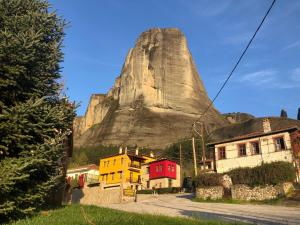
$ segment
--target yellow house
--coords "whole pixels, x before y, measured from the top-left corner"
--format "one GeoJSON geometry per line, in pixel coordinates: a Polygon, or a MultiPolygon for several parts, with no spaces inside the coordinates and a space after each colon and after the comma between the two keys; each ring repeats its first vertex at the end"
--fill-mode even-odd
{"type": "Polygon", "coordinates": [[[99,179],[101,188],[111,188],[123,186],[123,188],[139,189],[141,184],[141,167],[142,163],[145,163],[156,160],[150,156],[143,156],[138,155],[138,151],[135,152],[135,154],[129,153],[125,150],[124,154],[121,150],[118,154],[105,157],[100,159],[99,170],[99,179]]]}

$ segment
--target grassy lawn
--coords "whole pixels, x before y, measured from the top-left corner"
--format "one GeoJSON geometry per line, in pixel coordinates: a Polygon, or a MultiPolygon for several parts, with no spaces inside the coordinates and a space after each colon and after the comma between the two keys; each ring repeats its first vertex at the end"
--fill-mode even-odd
{"type": "Polygon", "coordinates": [[[199,202],[214,203],[218,203],[237,204],[263,204],[270,205],[287,206],[300,207],[300,201],[296,201],[292,200],[282,197],[279,198],[267,200],[257,201],[252,200],[250,201],[239,200],[227,199],[219,199],[215,200],[207,199],[207,200],[196,198],[193,199],[194,202],[199,202]]]}
{"type": "Polygon", "coordinates": [[[71,224],[74,225],[85,225],[89,224],[106,225],[138,225],[175,225],[180,224],[185,225],[208,224],[214,224],[218,225],[223,224],[231,224],[214,220],[204,220],[188,219],[175,217],[159,216],[144,214],[140,214],[124,212],[116,210],[93,206],[70,205],[61,208],[40,213],[32,218],[25,219],[12,223],[15,225],[67,225],[71,224]],[[81,211],[83,207],[84,212],[81,211]],[[87,219],[83,218],[86,217],[87,219]],[[85,221],[88,220],[89,222],[85,221]]]}

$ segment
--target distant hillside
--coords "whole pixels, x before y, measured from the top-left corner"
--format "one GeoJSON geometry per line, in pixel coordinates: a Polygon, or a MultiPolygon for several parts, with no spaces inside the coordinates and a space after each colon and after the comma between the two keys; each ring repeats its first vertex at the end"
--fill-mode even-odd
{"type": "Polygon", "coordinates": [[[239,123],[247,121],[247,120],[255,118],[253,115],[246,113],[238,112],[235,112],[231,113],[226,113],[221,115],[228,121],[228,122],[232,124],[237,123],[239,123]]]}

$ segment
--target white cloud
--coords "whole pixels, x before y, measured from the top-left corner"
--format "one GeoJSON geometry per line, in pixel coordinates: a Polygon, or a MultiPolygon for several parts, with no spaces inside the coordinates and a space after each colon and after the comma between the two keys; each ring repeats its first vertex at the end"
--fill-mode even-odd
{"type": "Polygon", "coordinates": [[[255,85],[262,85],[267,83],[270,82],[274,81],[275,77],[275,76],[278,72],[279,71],[271,70],[263,70],[259,71],[242,75],[239,80],[241,82],[249,82],[255,85]]]}
{"type": "Polygon", "coordinates": [[[300,67],[283,73],[279,73],[279,71],[270,69],[262,70],[250,73],[244,74],[239,76],[238,81],[239,82],[262,88],[273,89],[285,89],[300,88],[300,67]]]}
{"type": "Polygon", "coordinates": [[[201,0],[203,1],[195,0],[191,0],[187,1],[186,0],[182,1],[182,5],[183,5],[189,9],[189,10],[198,15],[203,16],[208,16],[206,17],[212,16],[216,16],[221,14],[225,12],[229,7],[232,1],[232,0],[213,1],[209,0],[201,0]]]}
{"type": "Polygon", "coordinates": [[[296,82],[300,82],[300,67],[293,69],[291,75],[291,79],[296,82]]]}
{"type": "Polygon", "coordinates": [[[300,41],[299,41],[292,43],[286,46],[282,49],[283,51],[293,48],[300,46],[300,41]]]}
{"type": "MultiPolygon", "coordinates": [[[[223,44],[238,45],[247,43],[249,41],[253,34],[249,32],[242,32],[244,33],[236,34],[238,35],[224,37],[222,42],[223,44]]],[[[257,47],[257,42],[256,45],[257,47]]]]}

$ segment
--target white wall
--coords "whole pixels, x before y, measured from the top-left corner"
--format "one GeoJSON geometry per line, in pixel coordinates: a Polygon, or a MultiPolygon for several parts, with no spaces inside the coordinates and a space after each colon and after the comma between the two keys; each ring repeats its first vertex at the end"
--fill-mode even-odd
{"type": "Polygon", "coordinates": [[[254,167],[259,165],[263,162],[268,163],[276,161],[283,161],[292,162],[292,158],[291,143],[290,134],[287,132],[283,132],[281,133],[273,134],[258,138],[254,138],[250,139],[237,141],[215,145],[215,150],[216,164],[217,172],[220,173],[226,172],[232,169],[240,167],[254,167]],[[274,143],[273,138],[277,137],[283,135],[286,147],[286,150],[279,151],[275,151],[275,147],[274,143]],[[254,141],[258,141],[259,142],[261,154],[256,155],[252,155],[250,147],[250,142],[254,141]],[[241,143],[246,143],[246,148],[247,156],[239,156],[238,144],[243,144],[241,143]],[[218,147],[225,147],[226,155],[226,159],[218,159],[218,147]]]}

